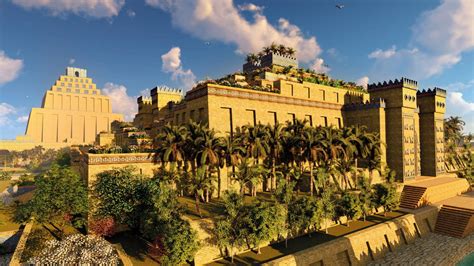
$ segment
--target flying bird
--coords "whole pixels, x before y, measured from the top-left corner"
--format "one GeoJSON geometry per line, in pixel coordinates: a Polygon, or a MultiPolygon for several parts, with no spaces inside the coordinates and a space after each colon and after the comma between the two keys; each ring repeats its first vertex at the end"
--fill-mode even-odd
{"type": "Polygon", "coordinates": [[[341,4],[337,4],[336,7],[336,8],[341,9],[345,8],[343,7],[345,6],[341,4]]]}
{"type": "Polygon", "coordinates": [[[210,43],[211,42],[207,41],[206,40],[205,45],[210,45],[210,43]]]}

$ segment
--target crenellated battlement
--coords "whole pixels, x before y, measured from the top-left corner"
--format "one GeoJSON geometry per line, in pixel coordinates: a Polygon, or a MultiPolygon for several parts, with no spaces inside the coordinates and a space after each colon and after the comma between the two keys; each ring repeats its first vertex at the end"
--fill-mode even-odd
{"type": "Polygon", "coordinates": [[[417,97],[432,96],[437,96],[446,97],[446,90],[441,88],[435,87],[433,89],[429,89],[425,90],[425,89],[417,91],[417,97]]]}
{"type": "Polygon", "coordinates": [[[366,103],[354,103],[346,104],[343,106],[343,110],[347,111],[358,110],[363,110],[377,108],[385,108],[386,106],[385,100],[381,98],[377,98],[379,99],[372,99],[369,103],[369,101],[364,102],[366,103]]]}
{"type": "Polygon", "coordinates": [[[371,91],[387,89],[394,88],[406,87],[416,89],[418,86],[417,81],[402,77],[400,80],[396,79],[392,81],[393,80],[389,80],[389,82],[385,81],[382,84],[381,82],[370,84],[368,86],[368,91],[371,92],[371,91]]]}
{"type": "Polygon", "coordinates": [[[151,105],[152,103],[152,98],[148,96],[140,96],[137,98],[137,102],[138,104],[147,105],[151,105]]]}
{"type": "Polygon", "coordinates": [[[176,88],[172,88],[165,86],[156,86],[155,88],[151,89],[151,93],[152,97],[154,94],[160,93],[173,94],[178,95],[182,95],[184,90],[176,88]]]}

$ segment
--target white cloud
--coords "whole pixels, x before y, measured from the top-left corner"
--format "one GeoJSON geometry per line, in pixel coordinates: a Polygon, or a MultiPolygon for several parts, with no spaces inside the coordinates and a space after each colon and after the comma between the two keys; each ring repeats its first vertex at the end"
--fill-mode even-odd
{"type": "Polygon", "coordinates": [[[16,108],[9,104],[4,102],[3,102],[1,103],[0,104],[0,126],[4,126],[10,123],[11,122],[9,116],[16,113],[16,108]]]}
{"type": "Polygon", "coordinates": [[[362,86],[365,88],[367,88],[367,86],[369,82],[369,78],[368,76],[364,76],[360,78],[356,81],[356,83],[357,85],[362,86]]]}
{"type": "Polygon", "coordinates": [[[474,49],[474,1],[470,0],[442,0],[441,4],[434,9],[423,13],[413,26],[413,30],[410,42],[408,48],[398,50],[394,49],[390,49],[385,51],[377,50],[368,57],[376,60],[373,68],[374,76],[381,76],[381,78],[387,78],[387,76],[406,75],[418,79],[424,79],[440,73],[461,61],[462,57],[462,53],[474,49]]]}
{"type": "Polygon", "coordinates": [[[102,89],[102,93],[110,98],[112,106],[113,112],[123,114],[126,121],[132,121],[136,113],[138,112],[137,107],[136,98],[132,97],[127,94],[127,89],[125,86],[116,84],[109,82],[107,82],[102,89]]]}
{"type": "Polygon", "coordinates": [[[262,47],[270,44],[273,42],[278,43],[295,48],[300,61],[307,63],[315,61],[321,50],[314,36],[306,38],[301,31],[299,27],[290,23],[287,19],[279,18],[277,27],[273,25],[259,12],[253,12],[253,21],[249,21],[240,13],[238,8],[234,4],[232,0],[145,0],[148,5],[162,9],[171,14],[172,23],[183,30],[203,40],[217,40],[225,43],[236,44],[238,52],[242,53],[255,52],[259,51],[262,47]]]}
{"type": "Polygon", "coordinates": [[[44,9],[49,11],[53,16],[71,13],[78,15],[84,15],[89,17],[102,18],[110,18],[118,15],[126,0],[12,0],[12,2],[26,9],[44,9]]]}
{"type": "Polygon", "coordinates": [[[447,99],[447,109],[448,115],[455,116],[461,116],[463,120],[464,120],[466,124],[464,130],[465,132],[469,132],[474,133],[474,102],[470,102],[465,99],[463,93],[459,92],[448,92],[447,99]]]}
{"type": "Polygon", "coordinates": [[[29,117],[28,115],[22,115],[24,116],[20,116],[15,120],[20,123],[24,123],[28,121],[29,117]]]}
{"type": "Polygon", "coordinates": [[[3,50],[0,50],[0,85],[4,84],[13,80],[16,79],[20,72],[23,66],[23,60],[19,59],[13,59],[8,57],[3,50]]]}
{"type": "Polygon", "coordinates": [[[368,55],[368,58],[377,59],[386,59],[391,57],[395,55],[396,51],[396,47],[394,46],[393,45],[390,49],[384,50],[378,49],[374,51],[368,55]]]}
{"type": "Polygon", "coordinates": [[[318,73],[326,73],[330,71],[330,68],[325,64],[323,59],[321,58],[316,58],[313,64],[309,67],[318,73]]]}
{"type": "Polygon", "coordinates": [[[242,11],[259,12],[263,11],[264,7],[255,5],[256,4],[249,3],[245,3],[247,4],[240,5],[239,4],[238,9],[242,11]]]}
{"type": "Polygon", "coordinates": [[[464,90],[474,89],[474,79],[471,80],[466,83],[460,82],[458,82],[452,83],[444,87],[447,90],[452,92],[457,91],[466,91],[464,90]]]}
{"type": "Polygon", "coordinates": [[[126,13],[128,14],[126,15],[132,18],[136,16],[136,15],[135,11],[134,11],[130,9],[128,9],[126,13]]]}
{"type": "Polygon", "coordinates": [[[69,61],[69,65],[73,65],[76,61],[74,58],[70,58],[69,61]]]}
{"type": "Polygon", "coordinates": [[[173,47],[165,54],[161,55],[162,63],[162,70],[167,73],[172,73],[172,80],[178,80],[182,84],[185,89],[191,89],[196,81],[196,77],[190,69],[184,71],[183,69],[180,57],[181,55],[181,49],[178,47],[173,47]]]}

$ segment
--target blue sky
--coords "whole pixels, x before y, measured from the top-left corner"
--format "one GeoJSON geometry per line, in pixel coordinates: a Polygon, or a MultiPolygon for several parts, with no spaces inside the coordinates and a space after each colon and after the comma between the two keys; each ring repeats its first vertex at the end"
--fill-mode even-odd
{"type": "Polygon", "coordinates": [[[404,76],[418,80],[420,88],[439,87],[448,89],[448,115],[462,116],[467,123],[467,131],[474,131],[474,2],[470,0],[339,0],[233,0],[83,0],[7,0],[0,2],[0,127],[0,138],[12,138],[24,132],[30,107],[39,107],[44,94],[68,65],[87,68],[89,76],[113,99],[113,108],[130,118],[136,109],[134,98],[148,88],[159,85],[188,88],[194,83],[207,77],[216,78],[240,69],[246,54],[272,42],[279,42],[296,47],[301,65],[327,72],[332,77],[365,84],[404,76]],[[336,8],[335,4],[345,4],[343,9],[336,8]]]}

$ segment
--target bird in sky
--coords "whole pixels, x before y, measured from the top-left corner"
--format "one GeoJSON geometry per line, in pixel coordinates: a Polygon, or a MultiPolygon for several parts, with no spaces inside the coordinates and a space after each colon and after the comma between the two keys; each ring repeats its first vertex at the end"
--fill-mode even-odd
{"type": "Polygon", "coordinates": [[[341,9],[345,8],[343,7],[345,6],[341,4],[337,4],[336,7],[336,8],[341,9]]]}
{"type": "Polygon", "coordinates": [[[210,45],[210,43],[211,42],[207,41],[206,40],[205,45],[210,45]]]}

